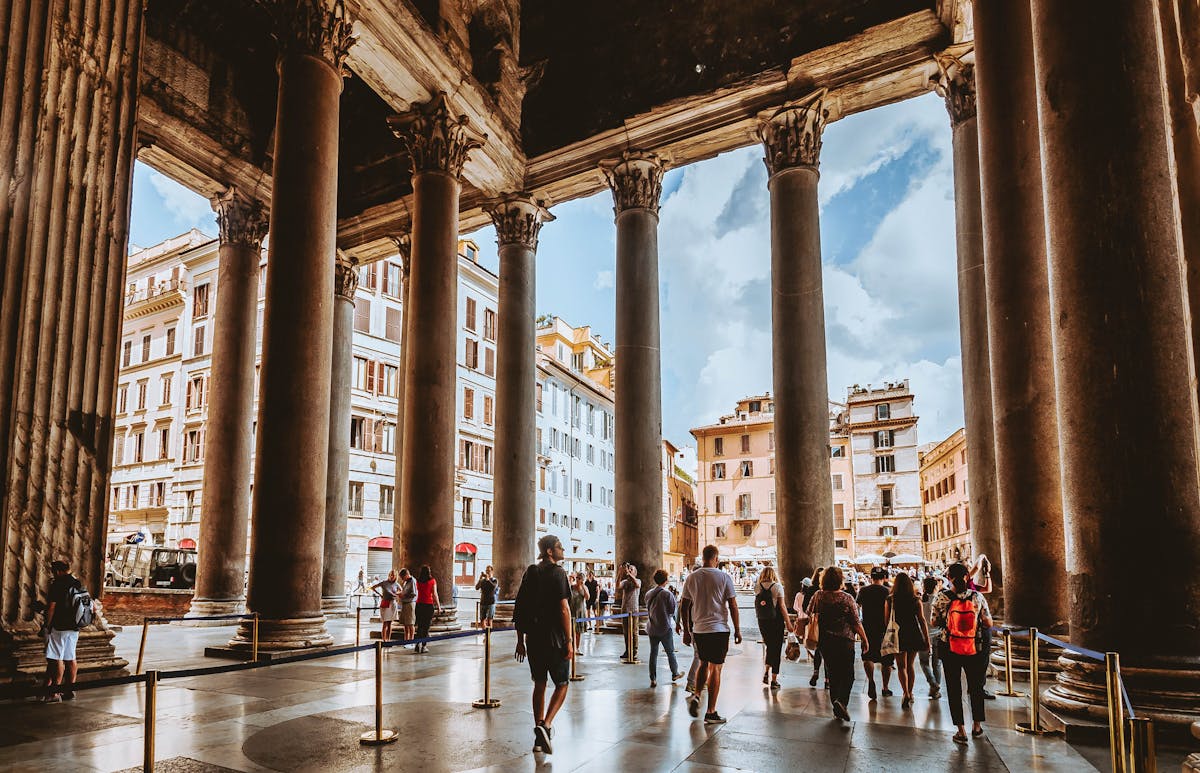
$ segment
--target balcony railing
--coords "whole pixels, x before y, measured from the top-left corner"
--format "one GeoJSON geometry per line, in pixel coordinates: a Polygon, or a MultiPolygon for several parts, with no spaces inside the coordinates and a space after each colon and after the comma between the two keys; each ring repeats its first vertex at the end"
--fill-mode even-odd
{"type": "Polygon", "coordinates": [[[152,299],[173,292],[182,292],[186,287],[184,280],[176,278],[125,294],[125,303],[127,307],[133,304],[152,299]]]}
{"type": "Polygon", "coordinates": [[[761,519],[758,512],[748,509],[739,509],[734,511],[733,520],[735,522],[742,522],[757,521],[761,519]]]}

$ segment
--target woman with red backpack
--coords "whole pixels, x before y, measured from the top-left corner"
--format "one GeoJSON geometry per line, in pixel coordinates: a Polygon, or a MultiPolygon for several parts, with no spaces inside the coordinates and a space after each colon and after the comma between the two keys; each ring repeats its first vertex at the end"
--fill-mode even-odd
{"type": "Polygon", "coordinates": [[[955,743],[965,744],[969,741],[966,734],[962,701],[962,674],[966,673],[973,723],[971,736],[978,737],[983,734],[981,723],[985,720],[984,684],[986,677],[988,655],[984,633],[993,623],[984,595],[969,587],[969,569],[959,562],[947,568],[946,576],[952,584],[952,589],[940,592],[933,602],[930,629],[936,631],[938,652],[945,678],[945,685],[952,718],[958,730],[953,739],[955,743]]]}

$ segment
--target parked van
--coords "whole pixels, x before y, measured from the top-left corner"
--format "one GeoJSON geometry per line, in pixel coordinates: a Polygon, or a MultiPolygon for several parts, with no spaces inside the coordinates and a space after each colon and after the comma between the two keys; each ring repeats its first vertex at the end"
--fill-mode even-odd
{"type": "Polygon", "coordinates": [[[197,554],[195,550],[131,544],[113,545],[105,575],[105,584],[111,586],[187,589],[193,588],[196,580],[196,566],[197,554]]]}

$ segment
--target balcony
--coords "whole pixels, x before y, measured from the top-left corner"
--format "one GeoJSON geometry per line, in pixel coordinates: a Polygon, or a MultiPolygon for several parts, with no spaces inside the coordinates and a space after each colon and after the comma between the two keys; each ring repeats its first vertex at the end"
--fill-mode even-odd
{"type": "Polygon", "coordinates": [[[750,509],[737,509],[733,515],[733,523],[748,522],[756,522],[760,520],[760,516],[758,512],[750,509]]]}
{"type": "Polygon", "coordinates": [[[171,280],[127,293],[124,299],[125,310],[124,315],[126,320],[142,317],[179,305],[183,305],[186,282],[180,278],[171,280]]]}

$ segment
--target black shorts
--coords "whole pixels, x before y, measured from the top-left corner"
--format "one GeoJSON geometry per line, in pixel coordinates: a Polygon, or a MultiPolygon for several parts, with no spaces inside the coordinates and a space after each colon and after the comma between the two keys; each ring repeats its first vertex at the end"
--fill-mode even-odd
{"type": "Polygon", "coordinates": [[[728,652],[730,635],[728,632],[715,632],[711,633],[693,633],[695,651],[698,658],[705,663],[718,664],[724,664],[728,652]]]}
{"type": "Polygon", "coordinates": [[[532,647],[527,650],[527,659],[532,679],[535,683],[550,680],[557,686],[568,684],[570,671],[570,661],[562,656],[561,651],[552,648],[532,647]]]}

